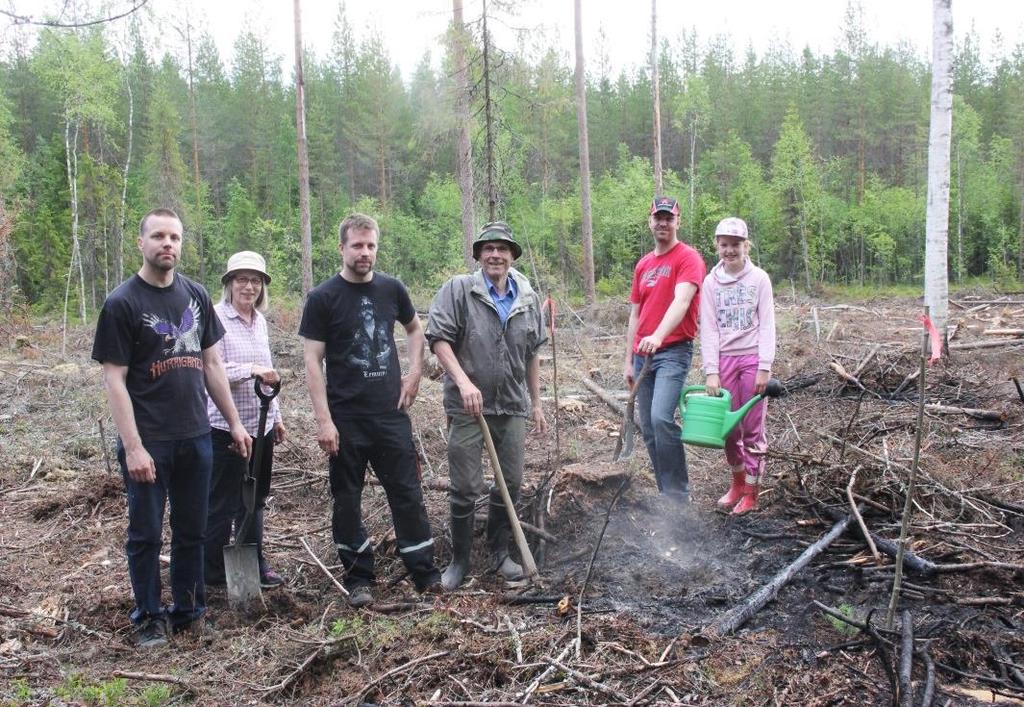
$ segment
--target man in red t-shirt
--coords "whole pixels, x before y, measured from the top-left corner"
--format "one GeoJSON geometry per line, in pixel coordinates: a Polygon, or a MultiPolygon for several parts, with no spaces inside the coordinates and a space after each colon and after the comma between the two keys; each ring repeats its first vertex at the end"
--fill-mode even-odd
{"type": "Polygon", "coordinates": [[[648,372],[640,382],[636,397],[643,437],[651,458],[657,484],[661,492],[685,503],[690,501],[685,453],[674,414],[688,374],[697,332],[700,293],[699,288],[706,274],[705,262],[697,251],[678,239],[680,209],[675,198],[660,196],[653,199],[648,223],[655,240],[655,249],[640,259],[635,268],[630,298],[631,306],[627,332],[623,374],[628,386],[632,387],[646,358],[652,358],[648,372]]]}

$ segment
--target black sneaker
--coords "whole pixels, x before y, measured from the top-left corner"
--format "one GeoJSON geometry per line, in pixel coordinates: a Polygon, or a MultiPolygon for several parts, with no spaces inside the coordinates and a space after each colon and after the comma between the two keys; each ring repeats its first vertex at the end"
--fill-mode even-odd
{"type": "Polygon", "coordinates": [[[285,581],[280,575],[270,568],[266,568],[260,571],[260,584],[262,589],[271,589],[279,587],[283,585],[285,581]]]}
{"type": "Polygon", "coordinates": [[[138,647],[143,648],[153,648],[166,645],[168,641],[166,624],[163,618],[148,618],[135,627],[135,642],[138,647]]]}
{"type": "Polygon", "coordinates": [[[368,585],[360,585],[351,589],[348,599],[349,605],[353,608],[361,608],[369,605],[373,603],[374,599],[368,585]]]}

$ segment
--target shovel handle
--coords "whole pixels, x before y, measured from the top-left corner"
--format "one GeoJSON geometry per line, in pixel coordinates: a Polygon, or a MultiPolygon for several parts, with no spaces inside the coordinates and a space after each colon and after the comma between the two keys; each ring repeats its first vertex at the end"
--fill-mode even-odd
{"type": "Polygon", "coordinates": [[[254,387],[255,393],[262,403],[268,404],[272,400],[279,394],[281,385],[280,381],[270,384],[265,383],[260,375],[254,376],[254,387]],[[270,388],[270,393],[264,392],[263,387],[266,386],[270,388]]]}
{"type": "Polygon", "coordinates": [[[478,413],[476,417],[484,442],[489,454],[496,483],[499,488],[510,522],[517,547],[519,549],[525,573],[528,578],[536,577],[538,573],[536,564],[527,542],[506,484],[494,444],[486,421],[482,414],[478,413]]]}

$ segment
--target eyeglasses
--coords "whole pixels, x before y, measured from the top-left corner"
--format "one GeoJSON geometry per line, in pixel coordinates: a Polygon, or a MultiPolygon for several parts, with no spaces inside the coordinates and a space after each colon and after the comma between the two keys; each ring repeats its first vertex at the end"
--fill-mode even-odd
{"type": "Polygon", "coordinates": [[[255,277],[255,278],[243,276],[235,276],[233,280],[244,288],[245,286],[250,285],[257,289],[262,286],[264,280],[260,277],[255,277]]]}

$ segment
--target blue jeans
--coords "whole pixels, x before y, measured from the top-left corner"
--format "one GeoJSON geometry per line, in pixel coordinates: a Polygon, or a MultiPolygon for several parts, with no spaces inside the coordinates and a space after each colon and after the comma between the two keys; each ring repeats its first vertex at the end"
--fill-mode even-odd
{"type": "Polygon", "coordinates": [[[208,433],[194,438],[145,443],[145,447],[153,459],[156,470],[156,481],[152,483],[135,482],[128,476],[125,451],[119,440],[117,453],[126,486],[129,516],[126,548],[129,570],[136,606],[130,617],[135,625],[151,618],[167,618],[173,628],[185,625],[206,613],[206,601],[203,572],[205,534],[212,458],[211,439],[208,433]],[[170,574],[172,605],[166,611],[161,602],[160,555],[164,508],[170,502],[171,553],[170,574]]]}
{"type": "MultiPolygon", "coordinates": [[[[670,345],[654,353],[649,370],[637,389],[636,400],[643,437],[651,459],[658,488],[663,494],[678,494],[688,492],[688,476],[685,452],[681,439],[681,429],[674,419],[682,389],[687,379],[693,351],[693,343],[688,341],[670,345]]],[[[645,357],[634,354],[634,376],[638,375],[645,357]]]]}

